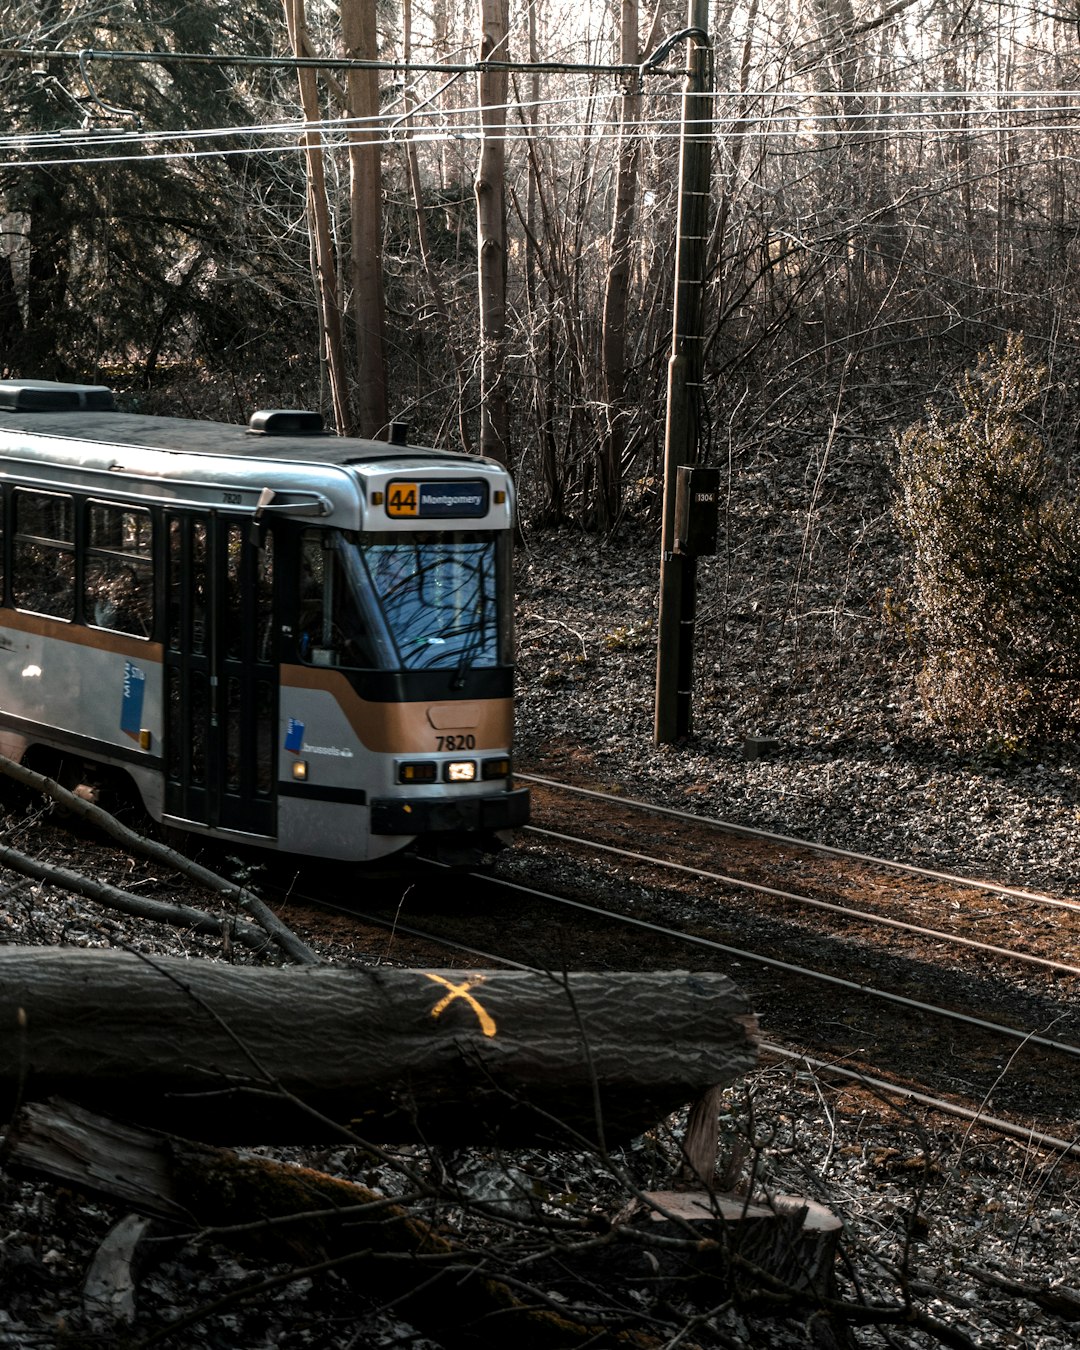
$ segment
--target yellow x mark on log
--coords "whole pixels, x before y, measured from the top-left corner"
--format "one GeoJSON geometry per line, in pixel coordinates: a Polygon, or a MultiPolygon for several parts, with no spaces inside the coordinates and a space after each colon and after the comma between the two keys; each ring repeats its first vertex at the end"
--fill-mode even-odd
{"type": "Polygon", "coordinates": [[[449,992],[431,1009],[431,1016],[436,1019],[456,999],[461,998],[470,1006],[477,1015],[483,1035],[493,1038],[496,1034],[496,1023],[479,1001],[469,991],[484,982],[485,976],[476,976],[456,984],[442,976],[431,972],[423,972],[433,982],[443,985],[449,992]]]}

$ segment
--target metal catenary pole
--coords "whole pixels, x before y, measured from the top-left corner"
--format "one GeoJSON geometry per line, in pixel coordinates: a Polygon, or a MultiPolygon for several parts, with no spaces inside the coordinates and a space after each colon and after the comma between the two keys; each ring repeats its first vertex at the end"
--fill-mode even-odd
{"type": "Polygon", "coordinates": [[[691,731],[692,667],[696,566],[694,557],[677,551],[675,511],[678,467],[697,462],[699,425],[698,409],[703,367],[703,298],[712,134],[711,47],[707,32],[709,0],[689,0],[689,66],[683,101],[680,153],[680,189],[677,226],[672,353],[669,360],[654,735],[656,744],[672,743],[691,731]]]}

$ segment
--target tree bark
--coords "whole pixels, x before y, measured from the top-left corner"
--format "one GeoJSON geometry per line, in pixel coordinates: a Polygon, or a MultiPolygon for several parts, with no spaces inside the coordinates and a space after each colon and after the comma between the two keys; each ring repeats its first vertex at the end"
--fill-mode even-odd
{"type": "Polygon", "coordinates": [[[420,1139],[457,1144],[488,1140],[604,1146],[640,1133],[719,1082],[730,1082],[756,1063],[756,1023],[743,994],[724,976],[710,973],[572,974],[562,977],[523,971],[480,973],[372,968],[256,969],[104,951],[17,947],[0,951],[0,1111],[6,1115],[16,1101],[61,1096],[116,1116],[216,1142],[312,1141],[347,1134],[390,1143],[420,1139]]]}
{"type": "MultiPolygon", "coordinates": [[[[307,202],[312,261],[319,303],[320,323],[334,415],[338,433],[350,435],[353,429],[343,357],[343,343],[333,244],[327,205],[321,134],[316,131],[306,131],[303,138],[307,165],[307,202]]],[[[306,21],[303,0],[285,0],[285,11],[292,49],[296,57],[307,54],[306,21]]],[[[313,70],[301,68],[297,71],[302,109],[307,123],[317,123],[320,118],[317,89],[313,70]]]]}
{"type": "MultiPolygon", "coordinates": [[[[475,185],[477,209],[478,265],[481,354],[481,453],[495,459],[505,466],[509,464],[509,419],[505,381],[506,341],[506,268],[505,149],[508,78],[507,71],[483,69],[479,75],[478,86],[482,128],[482,141],[475,185]]],[[[508,0],[481,0],[482,27],[481,61],[508,61],[508,0]]]]}
{"type": "MultiPolygon", "coordinates": [[[[385,313],[382,254],[382,167],[380,141],[378,72],[352,69],[347,74],[348,116],[357,121],[349,133],[351,254],[357,369],[356,401],[359,434],[374,437],[384,434],[388,423],[384,339],[385,313]]],[[[344,0],[341,6],[342,37],[347,60],[375,60],[377,53],[375,0],[344,0]]]]}

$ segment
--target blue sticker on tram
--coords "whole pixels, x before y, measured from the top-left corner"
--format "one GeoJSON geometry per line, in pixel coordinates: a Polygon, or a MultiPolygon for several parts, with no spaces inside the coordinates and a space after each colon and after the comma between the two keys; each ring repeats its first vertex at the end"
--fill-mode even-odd
{"type": "Polygon", "coordinates": [[[146,683],[146,672],[128,661],[125,665],[120,723],[120,730],[138,741],[142,724],[142,716],[146,683]]]}
{"type": "Polygon", "coordinates": [[[284,745],[285,750],[295,753],[299,753],[302,747],[305,730],[305,723],[294,718],[289,718],[287,732],[284,745]]]}

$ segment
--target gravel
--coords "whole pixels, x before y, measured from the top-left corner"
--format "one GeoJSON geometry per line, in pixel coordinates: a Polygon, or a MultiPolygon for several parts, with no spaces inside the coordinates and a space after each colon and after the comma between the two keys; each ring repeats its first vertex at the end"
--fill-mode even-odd
{"type": "MultiPolygon", "coordinates": [[[[653,745],[658,544],[651,531],[625,529],[606,542],[566,530],[527,540],[520,555],[518,765],[620,788],[658,803],[896,860],[1074,897],[1080,893],[1080,754],[1074,746],[1009,758],[951,747],[935,732],[915,694],[911,658],[869,602],[855,623],[833,606],[765,635],[745,633],[744,610],[722,599],[730,584],[720,558],[700,562],[692,735],[676,746],[653,745]],[[747,741],[775,742],[762,757],[748,757],[747,741]]],[[[869,600],[885,593],[886,582],[868,580],[869,600]]]]}

